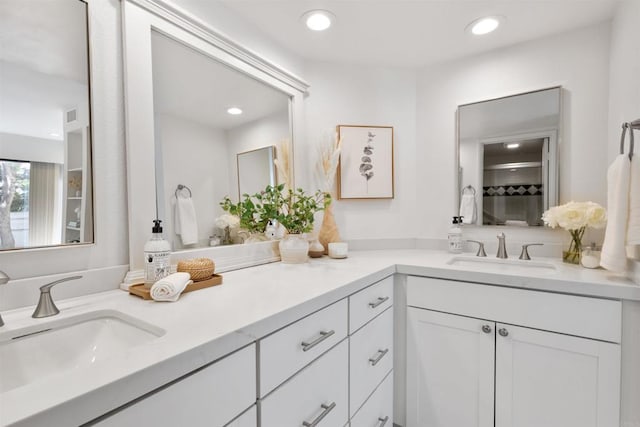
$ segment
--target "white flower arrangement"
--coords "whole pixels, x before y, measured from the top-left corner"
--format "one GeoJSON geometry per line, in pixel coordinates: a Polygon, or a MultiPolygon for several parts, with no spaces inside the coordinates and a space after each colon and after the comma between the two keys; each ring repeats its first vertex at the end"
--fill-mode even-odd
{"type": "Polygon", "coordinates": [[[544,212],[542,218],[545,224],[552,228],[560,227],[569,231],[574,230],[578,230],[585,227],[590,227],[598,229],[603,228],[606,224],[607,216],[606,211],[602,206],[597,203],[591,202],[576,202],[572,201],[563,205],[554,207],[544,212]]]}
{"type": "Polygon", "coordinates": [[[240,220],[237,216],[229,214],[224,214],[215,219],[215,226],[220,229],[223,230],[228,227],[231,229],[239,228],[240,220]]]}
{"type": "Polygon", "coordinates": [[[606,211],[602,206],[597,203],[591,202],[576,202],[572,201],[560,206],[553,207],[543,213],[542,219],[546,225],[552,228],[560,227],[568,231],[571,235],[572,240],[568,251],[563,251],[563,260],[567,262],[579,264],[582,250],[582,241],[586,228],[590,227],[598,229],[602,228],[606,225],[607,217],[606,211]]]}

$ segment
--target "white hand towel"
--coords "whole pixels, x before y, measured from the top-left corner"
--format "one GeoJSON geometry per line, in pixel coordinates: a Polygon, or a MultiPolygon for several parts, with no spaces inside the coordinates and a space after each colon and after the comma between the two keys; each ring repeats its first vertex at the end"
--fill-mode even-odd
{"type": "Polygon", "coordinates": [[[150,292],[152,298],[157,301],[168,301],[173,302],[177,301],[180,295],[189,284],[194,282],[190,278],[190,274],[185,272],[178,272],[165,277],[165,278],[159,280],[152,285],[150,292]]]}
{"type": "Polygon", "coordinates": [[[617,156],[613,163],[610,166],[607,173],[608,189],[607,210],[608,208],[608,218],[605,236],[601,254],[601,261],[600,265],[606,269],[616,272],[624,272],[627,264],[625,244],[629,210],[630,165],[628,154],[622,154],[617,156]]]}
{"type": "Polygon", "coordinates": [[[175,233],[181,236],[181,238],[183,245],[188,245],[198,243],[198,232],[196,214],[192,199],[178,196],[176,201],[175,210],[175,233]]]}
{"type": "Polygon", "coordinates": [[[475,194],[467,193],[463,194],[462,193],[459,215],[463,217],[463,224],[469,224],[476,223],[477,219],[477,207],[475,198],[475,194]]]}
{"type": "Polygon", "coordinates": [[[630,166],[630,177],[629,200],[629,216],[627,232],[627,245],[640,245],[640,155],[636,154],[632,159],[630,166]]]}

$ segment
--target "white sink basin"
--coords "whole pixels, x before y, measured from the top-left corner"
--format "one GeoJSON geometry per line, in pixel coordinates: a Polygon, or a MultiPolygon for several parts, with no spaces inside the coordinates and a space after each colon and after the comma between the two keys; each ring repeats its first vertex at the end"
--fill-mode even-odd
{"type": "Polygon", "coordinates": [[[38,380],[50,375],[92,365],[135,346],[151,341],[164,334],[164,330],[114,310],[102,310],[64,319],[45,321],[39,324],[17,330],[11,330],[0,334],[0,394],[4,392],[38,380]]]}
{"type": "Polygon", "coordinates": [[[463,267],[489,272],[520,274],[528,274],[532,273],[543,274],[550,274],[557,270],[555,265],[547,262],[535,261],[528,261],[512,259],[505,259],[478,257],[461,256],[454,256],[446,263],[449,265],[463,267]]]}

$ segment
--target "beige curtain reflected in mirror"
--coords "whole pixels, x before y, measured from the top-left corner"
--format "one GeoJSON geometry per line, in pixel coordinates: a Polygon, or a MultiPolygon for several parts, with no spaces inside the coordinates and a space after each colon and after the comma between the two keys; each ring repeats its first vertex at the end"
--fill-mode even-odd
{"type": "Polygon", "coordinates": [[[33,162],[31,164],[29,194],[29,246],[43,246],[61,243],[62,223],[62,164],[33,162]]]}

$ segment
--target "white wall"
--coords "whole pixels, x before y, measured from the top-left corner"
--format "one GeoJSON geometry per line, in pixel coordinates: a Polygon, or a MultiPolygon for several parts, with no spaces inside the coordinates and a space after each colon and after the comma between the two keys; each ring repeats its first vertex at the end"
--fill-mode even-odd
{"type": "Polygon", "coordinates": [[[214,222],[220,211],[218,203],[228,192],[230,187],[228,170],[230,166],[227,161],[229,155],[224,131],[208,127],[198,123],[171,115],[158,115],[156,119],[157,138],[160,142],[162,159],[162,181],[158,186],[157,192],[163,192],[164,210],[160,215],[163,222],[164,234],[172,243],[174,250],[183,248],[181,238],[175,234],[175,190],[179,184],[186,185],[191,191],[197,219],[199,246],[208,245],[208,237],[213,235],[214,222]]]}
{"type": "MultiPolygon", "coordinates": [[[[73,247],[12,251],[0,253],[0,268],[14,279],[95,268],[128,264],[126,184],[123,111],[122,52],[119,0],[88,0],[91,53],[91,91],[94,147],[93,156],[95,178],[94,183],[95,196],[94,205],[96,234],[95,244],[73,247]]],[[[15,293],[21,285],[11,283],[0,287],[0,301],[6,307],[8,295],[15,293]]],[[[31,288],[26,299],[33,305],[37,300],[37,291],[31,288]]],[[[84,285],[83,280],[67,284],[67,289],[84,285]]],[[[57,295],[65,296],[65,289],[57,295]]]]}
{"type": "MultiPolygon", "coordinates": [[[[228,148],[229,184],[229,195],[232,200],[236,200],[238,196],[237,159],[237,154],[240,153],[253,150],[264,147],[272,146],[276,146],[276,159],[278,155],[278,148],[281,141],[285,139],[290,140],[290,136],[289,113],[287,108],[281,111],[232,129],[226,132],[226,137],[228,148]]],[[[265,188],[268,183],[268,181],[264,183],[265,188]]]]}
{"type": "Polygon", "coordinates": [[[304,76],[311,83],[310,94],[305,101],[306,141],[296,141],[293,149],[302,151],[307,163],[303,165],[295,165],[298,171],[303,169],[304,182],[295,183],[311,192],[320,186],[314,179],[312,171],[315,166],[317,146],[326,132],[335,132],[336,124],[394,126],[395,199],[389,200],[335,200],[334,211],[342,239],[390,238],[414,238],[419,224],[427,220],[424,212],[416,212],[416,185],[416,168],[423,166],[415,162],[416,144],[416,70],[312,62],[307,64],[304,76]]]}
{"type": "MultiPolygon", "coordinates": [[[[607,123],[609,71],[609,24],[605,23],[574,32],[537,40],[480,55],[429,67],[421,72],[418,79],[417,116],[417,140],[415,158],[418,165],[416,178],[419,183],[416,210],[423,213],[424,220],[416,224],[416,232],[419,237],[444,239],[452,216],[457,211],[455,181],[456,131],[456,109],[458,105],[558,85],[563,85],[563,137],[560,143],[560,203],[572,200],[590,200],[604,204],[606,200],[606,185],[605,181],[607,142],[607,123]]],[[[547,230],[514,230],[509,231],[514,241],[534,241],[557,242],[565,240],[564,233],[547,230]]],[[[491,243],[496,230],[489,227],[480,229],[466,229],[468,234],[491,243]]]]}

